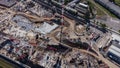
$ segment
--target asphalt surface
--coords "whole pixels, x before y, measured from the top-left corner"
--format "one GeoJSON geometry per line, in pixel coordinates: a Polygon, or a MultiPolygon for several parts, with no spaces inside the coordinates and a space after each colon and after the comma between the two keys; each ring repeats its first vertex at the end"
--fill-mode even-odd
{"type": "Polygon", "coordinates": [[[120,18],[120,7],[116,5],[108,0],[93,0],[96,2],[100,4],[106,8],[108,10],[114,14],[119,18],[120,18]]]}
{"type": "Polygon", "coordinates": [[[118,31],[120,30],[120,20],[119,19],[109,18],[105,19],[107,20],[99,19],[95,19],[98,21],[102,23],[104,23],[109,27],[107,28],[112,28],[113,30],[118,31]]]}

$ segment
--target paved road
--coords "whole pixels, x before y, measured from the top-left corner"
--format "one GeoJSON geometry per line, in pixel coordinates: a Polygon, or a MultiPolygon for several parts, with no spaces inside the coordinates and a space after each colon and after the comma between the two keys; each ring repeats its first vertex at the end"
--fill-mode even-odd
{"type": "Polygon", "coordinates": [[[92,0],[89,0],[94,4],[95,4],[97,8],[98,8],[106,14],[107,16],[106,15],[107,20],[104,20],[105,19],[104,16],[102,21],[102,19],[95,19],[97,20],[104,23],[110,28],[111,28],[116,31],[120,30],[120,20],[118,19],[111,18],[107,12],[105,11],[100,7],[92,0]]]}
{"type": "Polygon", "coordinates": [[[114,29],[112,30],[119,31],[120,29],[120,20],[118,19],[111,18],[107,18],[107,20],[97,19],[95,20],[101,21],[99,22],[105,23],[108,27],[114,29]]]}

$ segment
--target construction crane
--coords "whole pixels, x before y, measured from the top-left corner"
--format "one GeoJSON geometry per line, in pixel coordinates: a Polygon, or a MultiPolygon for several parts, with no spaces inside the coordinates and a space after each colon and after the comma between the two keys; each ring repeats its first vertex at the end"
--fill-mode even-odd
{"type": "Polygon", "coordinates": [[[64,0],[62,0],[62,9],[61,18],[62,16],[61,21],[61,26],[60,39],[60,44],[62,41],[62,37],[63,31],[64,19],[64,0]]]}

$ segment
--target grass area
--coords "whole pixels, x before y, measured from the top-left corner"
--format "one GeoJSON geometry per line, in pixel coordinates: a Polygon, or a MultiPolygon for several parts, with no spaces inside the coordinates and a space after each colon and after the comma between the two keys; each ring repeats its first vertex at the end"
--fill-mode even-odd
{"type": "Polygon", "coordinates": [[[115,2],[119,7],[120,5],[120,0],[115,0],[115,2]]]}
{"type": "Polygon", "coordinates": [[[96,6],[94,3],[88,0],[89,4],[89,5],[92,9],[96,9],[97,13],[97,15],[102,16],[106,14],[98,8],[96,6]]]}
{"type": "Polygon", "coordinates": [[[116,18],[117,18],[117,17],[105,8],[99,4],[93,1],[92,3],[92,0],[91,1],[87,0],[90,2],[90,6],[94,7],[96,9],[97,13],[98,16],[102,16],[107,14],[106,13],[110,16],[116,18]],[[99,8],[98,9],[98,7],[99,7],[99,8]]]}
{"type": "Polygon", "coordinates": [[[0,58],[0,68],[14,68],[14,66],[6,61],[0,58]]]}
{"type": "MultiPolygon", "coordinates": [[[[64,0],[64,3],[65,5],[74,0],[64,0]]],[[[62,0],[60,1],[61,0],[56,0],[54,1],[61,2],[62,2],[62,0]]]]}
{"type": "Polygon", "coordinates": [[[120,33],[120,29],[118,32],[120,33]]]}
{"type": "Polygon", "coordinates": [[[67,4],[73,0],[64,0],[65,2],[65,4],[67,4]]]}
{"type": "MultiPolygon", "coordinates": [[[[103,10],[110,16],[114,18],[117,18],[115,15],[105,8],[97,3],[96,4],[103,10]]],[[[99,11],[99,13],[100,13],[100,12],[99,11]]]]}

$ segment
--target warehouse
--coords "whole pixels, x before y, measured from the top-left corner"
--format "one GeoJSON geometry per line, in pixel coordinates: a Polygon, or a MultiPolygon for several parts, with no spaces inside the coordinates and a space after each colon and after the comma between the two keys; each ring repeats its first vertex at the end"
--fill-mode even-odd
{"type": "Polygon", "coordinates": [[[112,43],[109,49],[108,48],[108,53],[107,54],[109,58],[110,58],[119,64],[120,64],[120,36],[116,35],[117,34],[112,34],[112,38],[113,38],[111,42],[112,43]]]}
{"type": "Polygon", "coordinates": [[[109,58],[110,58],[119,64],[120,64],[120,44],[119,44],[114,41],[113,40],[112,44],[108,50],[108,53],[107,54],[109,58]]]}
{"type": "Polygon", "coordinates": [[[94,1],[100,4],[107,9],[114,14],[119,18],[120,18],[120,7],[116,5],[108,0],[96,0],[94,1]]]}

